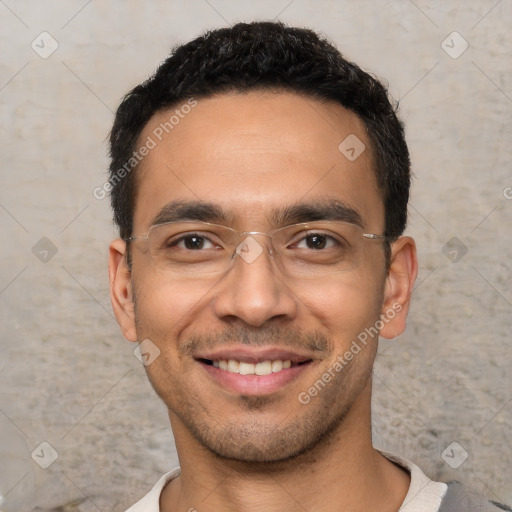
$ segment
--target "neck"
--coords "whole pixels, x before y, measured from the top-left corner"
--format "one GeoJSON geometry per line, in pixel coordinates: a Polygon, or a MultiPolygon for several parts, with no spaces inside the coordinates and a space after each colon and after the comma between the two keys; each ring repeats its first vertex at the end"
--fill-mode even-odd
{"type": "Polygon", "coordinates": [[[161,512],[176,511],[191,512],[195,510],[202,512],[212,512],[301,511],[311,512],[349,510],[353,511],[378,510],[385,512],[396,512],[405,498],[410,482],[408,473],[380,455],[372,446],[370,408],[371,384],[359,397],[338,427],[312,449],[290,460],[271,463],[248,463],[219,458],[196,443],[191,444],[188,431],[174,417],[172,422],[181,465],[181,475],[165,487],[161,499],[161,512]],[[180,441],[187,437],[187,450],[180,441]]]}

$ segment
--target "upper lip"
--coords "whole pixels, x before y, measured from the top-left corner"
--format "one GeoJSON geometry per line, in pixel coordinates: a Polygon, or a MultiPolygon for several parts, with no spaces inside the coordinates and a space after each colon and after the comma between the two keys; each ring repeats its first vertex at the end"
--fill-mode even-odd
{"type": "Polygon", "coordinates": [[[300,363],[314,359],[311,356],[291,350],[274,347],[259,348],[237,347],[225,348],[209,352],[202,352],[195,355],[194,359],[204,359],[212,361],[219,360],[228,360],[230,359],[253,364],[269,360],[289,360],[293,363],[300,363]]]}

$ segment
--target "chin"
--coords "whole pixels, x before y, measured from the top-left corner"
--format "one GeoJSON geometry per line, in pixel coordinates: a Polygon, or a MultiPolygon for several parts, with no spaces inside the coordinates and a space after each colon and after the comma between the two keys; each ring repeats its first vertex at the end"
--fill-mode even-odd
{"type": "Polygon", "coordinates": [[[328,422],[321,423],[312,419],[300,421],[290,425],[229,425],[220,432],[213,432],[208,436],[200,435],[195,438],[209,451],[214,454],[217,458],[254,466],[265,465],[273,465],[277,468],[281,465],[285,465],[292,461],[306,462],[310,458],[316,458],[322,447],[328,446],[333,436],[345,417],[346,411],[342,411],[328,422]]]}

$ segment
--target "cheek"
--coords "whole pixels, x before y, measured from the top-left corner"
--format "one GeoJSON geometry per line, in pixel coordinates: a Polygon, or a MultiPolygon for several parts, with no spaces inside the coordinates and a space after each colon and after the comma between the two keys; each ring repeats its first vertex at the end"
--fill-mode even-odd
{"type": "Polygon", "coordinates": [[[351,275],[340,276],[320,285],[312,285],[305,288],[303,293],[297,293],[306,314],[320,321],[325,329],[334,337],[343,340],[344,345],[348,343],[367,327],[373,324],[379,317],[382,300],[382,283],[376,278],[375,273],[372,278],[368,273],[359,272],[351,275]]]}
{"type": "Polygon", "coordinates": [[[196,400],[192,395],[194,386],[186,380],[192,369],[193,361],[189,358],[183,356],[179,349],[179,342],[180,336],[186,326],[193,322],[198,310],[202,310],[204,299],[210,289],[192,280],[179,283],[169,281],[164,274],[156,272],[152,273],[138,274],[135,289],[135,317],[138,340],[148,339],[157,346],[160,352],[154,361],[145,368],[148,377],[156,393],[163,399],[166,404],[173,404],[173,408],[179,408],[181,403],[196,400]]]}
{"type": "Polygon", "coordinates": [[[162,273],[155,272],[137,276],[135,290],[135,315],[138,338],[146,337],[151,339],[155,338],[154,342],[157,344],[176,339],[184,326],[190,323],[190,319],[202,306],[215,282],[208,286],[192,279],[185,281],[171,281],[162,273]]]}

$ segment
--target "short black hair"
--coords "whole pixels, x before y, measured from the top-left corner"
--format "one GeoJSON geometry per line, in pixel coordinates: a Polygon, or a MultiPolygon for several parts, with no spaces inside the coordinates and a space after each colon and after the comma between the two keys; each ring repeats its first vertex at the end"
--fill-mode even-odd
{"type": "Polygon", "coordinates": [[[144,127],[155,113],[189,100],[210,97],[216,94],[264,89],[295,92],[323,101],[333,101],[353,112],[364,122],[370,142],[378,186],[382,192],[385,209],[385,234],[393,239],[402,234],[406,226],[410,183],[410,158],[404,135],[403,125],[396,115],[397,105],[393,104],[381,82],[353,63],[346,60],[334,45],[326,39],[309,29],[284,26],[281,22],[236,23],[231,27],[207,31],[201,36],[185,44],[177,46],[149,79],[137,86],[125,96],[117,111],[110,137],[110,175],[111,201],[115,222],[119,227],[121,238],[129,238],[132,234],[136,189],[136,161],[133,157],[138,139],[144,127]]]}

